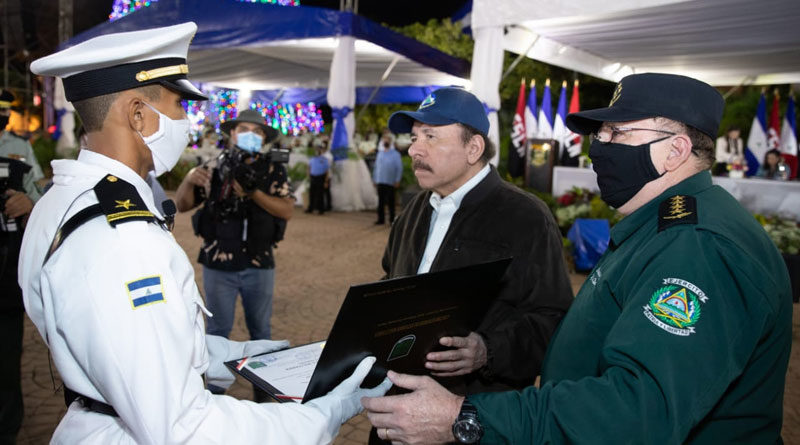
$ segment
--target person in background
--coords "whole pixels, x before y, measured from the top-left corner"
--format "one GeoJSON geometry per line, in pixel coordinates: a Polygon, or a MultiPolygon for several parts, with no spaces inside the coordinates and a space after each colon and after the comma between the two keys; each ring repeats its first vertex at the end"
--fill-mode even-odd
{"type": "Polygon", "coordinates": [[[780,151],[776,149],[772,149],[766,152],[762,163],[759,167],[756,176],[765,179],[781,179],[780,174],[781,166],[783,163],[782,157],[780,151]]]}
{"type": "Polygon", "coordinates": [[[727,167],[736,161],[741,162],[744,160],[744,144],[741,135],[740,127],[732,126],[727,129],[726,134],[716,139],[716,146],[715,155],[716,163],[713,169],[713,174],[718,175],[723,175],[727,174],[727,167]]]}
{"type": "MultiPolygon", "coordinates": [[[[494,301],[475,330],[463,336],[440,337],[441,351],[431,352],[426,356],[426,368],[452,391],[462,395],[524,388],[533,383],[539,373],[550,338],[572,302],[573,295],[563,255],[561,235],[551,212],[540,199],[503,180],[489,162],[496,149],[488,138],[489,122],[481,101],[475,95],[461,88],[441,88],[430,94],[415,111],[398,111],[389,118],[389,126],[395,133],[411,133],[412,143],[408,151],[416,177],[422,190],[405,207],[392,226],[382,263],[386,279],[451,269],[508,257],[512,258],[494,301]]],[[[380,428],[371,432],[371,443],[396,440],[380,428]]]]}
{"type": "Polygon", "coordinates": [[[373,173],[373,182],[377,185],[378,199],[376,226],[385,224],[385,217],[386,209],[388,206],[389,220],[390,224],[394,222],[396,209],[395,202],[396,189],[399,187],[402,176],[403,166],[400,154],[394,146],[394,135],[389,129],[385,129],[381,137],[377,150],[373,173]]]}
{"type": "Polygon", "coordinates": [[[716,89],[696,79],[670,74],[646,73],[626,76],[618,84],[609,107],[568,114],[565,125],[576,134],[593,135],[590,151],[602,199],[627,216],[612,228],[608,248],[584,283],[548,348],[539,387],[528,387],[521,391],[460,395],[452,394],[430,378],[388,372],[395,385],[414,392],[397,396],[361,399],[381,437],[400,443],[443,443],[572,444],[660,443],[679,444],[782,444],[783,397],[792,340],[792,294],[786,265],[769,236],[755,219],[726,190],[713,184],[709,169],[714,161],[714,144],[725,101],[716,89]]]}
{"type": "Polygon", "coordinates": [[[21,388],[20,360],[22,352],[24,308],[21,289],[18,283],[17,267],[25,221],[41,195],[36,185],[43,175],[30,143],[7,129],[15,96],[8,90],[0,89],[0,350],[2,354],[0,361],[0,444],[14,443],[22,422],[24,412],[21,388]]]}
{"type": "Polygon", "coordinates": [[[329,173],[330,165],[328,160],[324,155],[323,149],[319,147],[315,149],[316,155],[309,160],[309,173],[310,181],[309,202],[305,213],[312,213],[315,209],[321,215],[326,211],[324,198],[326,185],[329,180],[329,173]]]}

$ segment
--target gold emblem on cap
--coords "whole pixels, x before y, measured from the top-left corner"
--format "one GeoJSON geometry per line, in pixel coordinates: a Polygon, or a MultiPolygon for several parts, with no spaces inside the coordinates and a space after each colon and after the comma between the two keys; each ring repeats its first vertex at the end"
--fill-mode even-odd
{"type": "Polygon", "coordinates": [[[112,175],[109,175],[106,179],[110,182],[115,182],[119,179],[118,178],[112,175]]]}
{"type": "Polygon", "coordinates": [[[609,107],[613,106],[616,101],[621,97],[622,86],[622,82],[618,83],[611,100],[609,104],[609,107]]]}
{"type": "Polygon", "coordinates": [[[151,70],[141,71],[136,74],[136,81],[142,82],[166,76],[181,74],[188,74],[188,64],[181,64],[172,66],[157,68],[151,70]]]}
{"type": "Polygon", "coordinates": [[[685,204],[685,196],[677,195],[670,198],[670,213],[668,216],[664,216],[663,219],[679,219],[683,218],[692,214],[693,212],[686,211],[685,204]]]}
{"type": "Polygon", "coordinates": [[[0,108],[10,108],[12,104],[11,102],[7,101],[0,101],[0,108]]]}

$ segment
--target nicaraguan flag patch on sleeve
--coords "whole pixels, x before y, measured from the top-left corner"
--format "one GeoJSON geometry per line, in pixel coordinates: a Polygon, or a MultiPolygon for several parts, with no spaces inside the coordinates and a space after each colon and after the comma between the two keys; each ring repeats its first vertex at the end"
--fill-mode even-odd
{"type": "Polygon", "coordinates": [[[127,290],[133,309],[143,306],[151,304],[165,301],[162,284],[160,276],[150,276],[133,281],[126,284],[127,290]]]}

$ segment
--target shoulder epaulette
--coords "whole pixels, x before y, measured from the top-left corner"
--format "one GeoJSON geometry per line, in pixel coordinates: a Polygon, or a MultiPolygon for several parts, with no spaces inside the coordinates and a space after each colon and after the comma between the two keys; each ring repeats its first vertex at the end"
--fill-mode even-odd
{"type": "Polygon", "coordinates": [[[687,224],[698,224],[696,197],[682,195],[675,195],[662,201],[659,206],[658,219],[658,233],[674,225],[687,224]]]}
{"type": "Polygon", "coordinates": [[[109,174],[96,184],[94,189],[103,213],[111,226],[115,226],[120,223],[135,221],[140,221],[155,222],[157,218],[151,213],[133,185],[115,176],[109,174]]]}

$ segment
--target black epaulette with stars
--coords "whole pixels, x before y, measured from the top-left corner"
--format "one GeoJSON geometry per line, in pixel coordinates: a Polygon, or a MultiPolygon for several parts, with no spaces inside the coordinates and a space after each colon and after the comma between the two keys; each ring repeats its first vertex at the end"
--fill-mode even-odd
{"type": "Polygon", "coordinates": [[[684,195],[674,195],[661,202],[659,206],[658,223],[658,233],[674,225],[687,224],[698,224],[696,198],[684,195]]]}
{"type": "Polygon", "coordinates": [[[113,227],[120,223],[134,221],[156,222],[155,214],[151,213],[133,185],[115,176],[109,174],[95,185],[94,190],[99,202],[100,207],[109,224],[113,227]]]}

